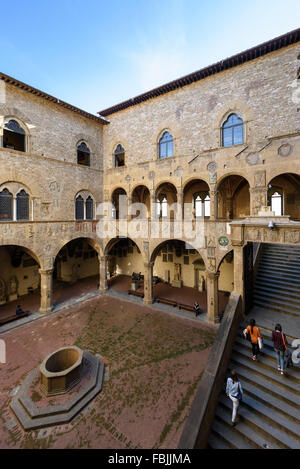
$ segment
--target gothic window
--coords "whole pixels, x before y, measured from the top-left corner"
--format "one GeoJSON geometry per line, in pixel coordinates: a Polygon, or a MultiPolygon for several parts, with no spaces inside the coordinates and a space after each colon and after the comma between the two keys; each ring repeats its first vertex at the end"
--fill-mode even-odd
{"type": "Polygon", "coordinates": [[[195,216],[197,217],[201,217],[202,215],[202,201],[200,195],[198,195],[195,199],[195,216]]]}
{"type": "Polygon", "coordinates": [[[77,163],[81,165],[88,166],[90,166],[90,151],[85,142],[79,142],[77,146],[77,163]]]}
{"type": "Polygon", "coordinates": [[[235,114],[231,114],[228,118],[224,123],[222,127],[222,143],[223,147],[228,147],[239,144],[243,144],[243,120],[235,114]]]}
{"type": "Polygon", "coordinates": [[[89,197],[86,200],[86,219],[88,220],[92,220],[93,218],[93,198],[92,200],[91,196],[87,196],[89,197]]]}
{"type": "Polygon", "coordinates": [[[173,157],[173,139],[172,135],[169,132],[165,131],[159,142],[159,158],[161,159],[171,157],[173,157]]]}
{"type": "Polygon", "coordinates": [[[118,144],[116,149],[114,153],[114,166],[116,167],[120,167],[125,166],[125,151],[122,145],[120,144],[118,144]]]}
{"type": "Polygon", "coordinates": [[[3,189],[0,193],[0,220],[3,221],[13,220],[13,196],[7,189],[3,189]]]}
{"type": "Polygon", "coordinates": [[[76,220],[84,220],[84,200],[82,196],[80,195],[76,198],[75,209],[75,216],[76,220]]]}
{"type": "Polygon", "coordinates": [[[16,218],[18,220],[29,220],[29,196],[25,191],[23,188],[17,195],[16,202],[16,211],[17,209],[16,218]]]}
{"type": "Polygon", "coordinates": [[[209,195],[207,195],[204,201],[204,216],[209,217],[210,217],[210,199],[209,195]]]}
{"type": "Polygon", "coordinates": [[[195,217],[209,217],[210,215],[210,198],[209,194],[200,192],[202,193],[199,193],[194,195],[194,199],[195,217]]]}
{"type": "Polygon", "coordinates": [[[167,200],[166,195],[161,195],[157,200],[157,205],[156,203],[157,209],[157,215],[159,218],[162,217],[167,217],[168,215],[168,204],[167,200]]]}
{"type": "Polygon", "coordinates": [[[25,152],[25,132],[16,120],[10,120],[4,125],[3,132],[3,147],[5,148],[12,149],[20,151],[25,152]]]}

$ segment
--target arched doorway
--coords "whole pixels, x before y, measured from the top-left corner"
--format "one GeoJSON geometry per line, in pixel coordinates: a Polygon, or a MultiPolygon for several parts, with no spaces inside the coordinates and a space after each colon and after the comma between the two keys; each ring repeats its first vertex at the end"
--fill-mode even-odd
{"type": "Polygon", "coordinates": [[[137,210],[135,210],[131,211],[131,217],[134,218],[138,217],[144,219],[150,217],[150,193],[149,189],[145,186],[143,185],[139,185],[133,190],[132,195],[132,204],[142,204],[140,207],[136,206],[137,210]]]}
{"type": "Polygon", "coordinates": [[[231,175],[224,178],[218,185],[218,219],[242,219],[250,215],[250,187],[248,181],[244,177],[237,175],[231,175]]]}
{"type": "Polygon", "coordinates": [[[210,199],[209,186],[205,181],[201,180],[191,180],[184,188],[184,204],[190,204],[185,206],[184,218],[210,218],[210,199]],[[189,207],[192,210],[185,210],[189,207]],[[191,213],[188,212],[191,211],[191,213]]]}
{"type": "Polygon", "coordinates": [[[122,188],[118,188],[113,191],[112,196],[112,200],[111,200],[113,205],[112,214],[112,218],[115,219],[127,219],[127,195],[126,191],[122,188]]]}
{"type": "Polygon", "coordinates": [[[299,221],[300,219],[300,176],[292,173],[284,173],[273,178],[268,185],[268,204],[275,213],[275,216],[290,216],[292,220],[299,221]]]}
{"type": "Polygon", "coordinates": [[[163,220],[164,219],[168,219],[172,220],[176,218],[175,208],[173,205],[177,203],[177,191],[175,186],[170,183],[167,182],[160,184],[156,190],[155,195],[156,206],[155,217],[157,219],[163,220]]]}
{"type": "Polygon", "coordinates": [[[0,316],[15,314],[16,307],[19,303],[23,310],[38,311],[40,306],[40,262],[36,255],[28,249],[24,247],[16,245],[0,246],[0,316]]]}
{"type": "Polygon", "coordinates": [[[116,238],[111,240],[105,250],[107,257],[107,264],[108,288],[117,291],[121,293],[132,294],[136,296],[143,297],[143,290],[144,286],[143,281],[144,264],[140,249],[135,242],[128,238],[116,238]]]}
{"type": "Polygon", "coordinates": [[[73,298],[77,298],[93,291],[99,290],[99,264],[98,253],[92,240],[82,237],[70,241],[62,247],[55,258],[53,274],[53,299],[55,305],[73,298]]]}

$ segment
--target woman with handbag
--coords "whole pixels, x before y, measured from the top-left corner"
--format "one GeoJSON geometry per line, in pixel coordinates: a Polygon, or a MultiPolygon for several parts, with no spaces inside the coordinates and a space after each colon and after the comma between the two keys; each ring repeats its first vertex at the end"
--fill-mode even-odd
{"type": "Polygon", "coordinates": [[[285,354],[288,350],[286,337],[284,333],[282,332],[282,328],[280,324],[276,324],[275,329],[276,330],[272,332],[272,339],[274,347],[275,352],[276,352],[278,364],[278,372],[279,370],[282,376],[284,373],[284,362],[285,354]]]}
{"type": "Polygon", "coordinates": [[[253,360],[257,360],[257,358],[258,350],[262,348],[262,336],[258,327],[255,326],[255,320],[251,318],[250,323],[250,324],[245,331],[246,336],[249,332],[251,341],[252,349],[253,360]],[[259,347],[259,343],[260,341],[260,345],[259,347]]]}
{"type": "Polygon", "coordinates": [[[230,398],[233,403],[232,421],[231,425],[234,427],[236,424],[237,411],[239,406],[239,402],[241,401],[243,396],[243,392],[241,384],[235,371],[233,369],[230,374],[230,376],[227,380],[226,391],[227,396],[230,398]]]}

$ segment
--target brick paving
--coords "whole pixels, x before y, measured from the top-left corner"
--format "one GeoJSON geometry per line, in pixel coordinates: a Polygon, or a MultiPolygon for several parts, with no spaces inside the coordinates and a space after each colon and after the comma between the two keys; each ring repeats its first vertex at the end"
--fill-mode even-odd
{"type": "Polygon", "coordinates": [[[0,448],[106,448],[110,449],[133,448],[176,448],[182,428],[208,357],[214,337],[214,330],[195,320],[171,316],[152,308],[105,295],[96,297],[33,322],[26,324],[1,335],[6,344],[7,364],[0,364],[0,448]],[[9,408],[11,397],[29,372],[34,368],[51,352],[61,347],[74,344],[101,355],[109,364],[108,380],[104,384],[104,389],[90,405],[69,424],[31,432],[24,432],[9,408]]]}

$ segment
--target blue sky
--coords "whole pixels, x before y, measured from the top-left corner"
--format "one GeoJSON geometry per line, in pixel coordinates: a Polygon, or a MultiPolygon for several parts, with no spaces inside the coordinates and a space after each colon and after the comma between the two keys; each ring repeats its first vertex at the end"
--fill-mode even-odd
{"type": "Polygon", "coordinates": [[[1,0],[1,71],[81,108],[93,113],[220,60],[300,26],[300,0],[257,0],[245,1],[229,0],[225,2],[220,0],[205,1],[199,0],[17,0],[12,2],[1,0]]]}

